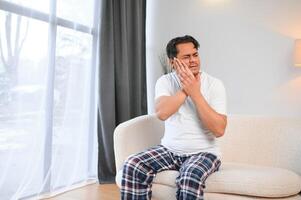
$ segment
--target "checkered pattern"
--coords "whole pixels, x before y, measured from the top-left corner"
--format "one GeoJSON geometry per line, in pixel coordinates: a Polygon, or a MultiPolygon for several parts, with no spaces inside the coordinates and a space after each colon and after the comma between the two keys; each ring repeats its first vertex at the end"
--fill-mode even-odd
{"type": "Polygon", "coordinates": [[[177,155],[169,151],[164,146],[160,145],[129,157],[125,163],[123,170],[122,180],[121,195],[121,200],[147,200],[151,199],[151,185],[156,173],[166,170],[178,170],[180,173],[176,180],[176,184],[178,188],[176,196],[178,200],[203,200],[203,191],[205,187],[205,181],[209,175],[218,170],[221,163],[219,159],[214,155],[210,153],[202,153],[191,155],[177,155]]]}

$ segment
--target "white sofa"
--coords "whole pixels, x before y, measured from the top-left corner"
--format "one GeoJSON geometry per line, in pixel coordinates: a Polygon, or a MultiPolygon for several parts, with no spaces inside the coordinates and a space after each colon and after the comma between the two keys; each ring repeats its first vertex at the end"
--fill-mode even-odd
{"type": "MultiPolygon", "coordinates": [[[[274,199],[281,200],[301,200],[300,192],[301,188],[301,119],[265,117],[245,116],[228,116],[228,124],[225,135],[218,139],[222,153],[222,164],[220,170],[212,175],[206,180],[205,200],[249,200],[253,199],[260,200],[274,199]]],[[[153,115],[144,115],[120,124],[115,130],[114,135],[114,145],[117,175],[116,176],[116,183],[120,187],[123,162],[129,155],[140,152],[149,147],[159,144],[164,131],[164,122],[160,121],[153,115]]],[[[152,185],[153,199],[162,200],[171,200],[175,199],[176,190],[175,179],[178,174],[178,171],[165,171],[157,174],[152,185]]]]}

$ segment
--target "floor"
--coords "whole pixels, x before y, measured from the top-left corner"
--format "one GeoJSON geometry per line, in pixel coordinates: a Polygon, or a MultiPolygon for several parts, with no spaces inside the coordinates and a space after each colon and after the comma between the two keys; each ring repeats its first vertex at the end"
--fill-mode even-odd
{"type": "Polygon", "coordinates": [[[114,184],[101,184],[103,185],[96,184],[93,184],[77,189],[67,192],[52,198],[48,198],[47,200],[116,200],[120,199],[120,196],[118,187],[114,184]]]}

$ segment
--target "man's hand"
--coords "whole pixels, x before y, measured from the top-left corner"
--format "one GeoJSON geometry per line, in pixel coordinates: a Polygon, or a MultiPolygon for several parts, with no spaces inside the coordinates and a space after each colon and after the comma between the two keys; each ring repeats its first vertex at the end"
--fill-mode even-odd
{"type": "Polygon", "coordinates": [[[196,98],[201,95],[200,86],[200,74],[195,75],[191,72],[189,68],[185,63],[180,60],[176,58],[175,58],[173,63],[179,78],[181,82],[181,86],[184,92],[193,99],[194,98],[196,98]]]}

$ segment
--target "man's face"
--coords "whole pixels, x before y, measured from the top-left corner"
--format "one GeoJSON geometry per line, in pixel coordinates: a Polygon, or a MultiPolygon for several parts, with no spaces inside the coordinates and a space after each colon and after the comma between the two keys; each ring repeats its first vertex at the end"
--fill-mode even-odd
{"type": "Polygon", "coordinates": [[[189,42],[190,43],[185,43],[179,44],[176,46],[178,53],[176,57],[185,63],[189,68],[194,75],[196,75],[199,73],[200,69],[200,58],[197,50],[194,46],[193,43],[189,42]]]}

